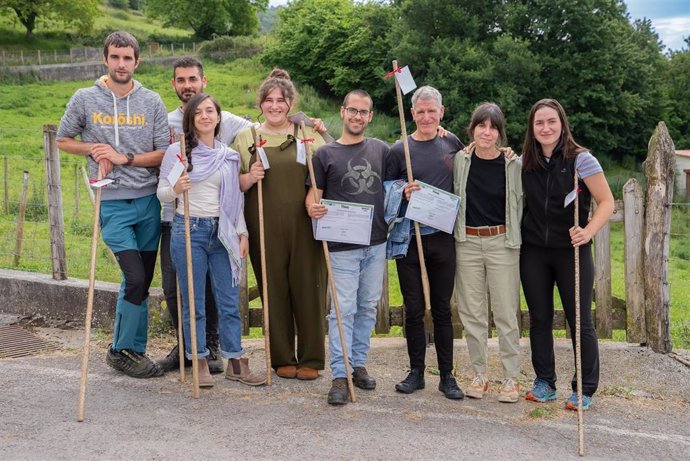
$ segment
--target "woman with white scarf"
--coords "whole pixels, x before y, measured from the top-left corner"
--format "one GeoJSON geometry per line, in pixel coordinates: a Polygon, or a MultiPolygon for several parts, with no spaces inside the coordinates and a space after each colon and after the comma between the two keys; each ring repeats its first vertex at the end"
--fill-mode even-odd
{"type": "MultiPolygon", "coordinates": [[[[221,357],[228,360],[226,378],[250,385],[265,384],[265,376],[251,372],[241,344],[241,319],[239,309],[239,285],[241,264],[248,251],[248,234],[243,214],[244,200],[239,187],[239,154],[216,139],[220,126],[220,106],[212,96],[200,92],[188,102],[183,118],[186,152],[180,153],[180,142],[169,145],[163,160],[157,194],[161,202],[172,202],[177,199],[176,213],[173,222],[171,242],[171,256],[177,272],[183,301],[183,322],[186,357],[192,360],[186,250],[185,243],[183,192],[188,191],[195,306],[204,306],[206,273],[210,273],[212,289],[218,309],[221,357]],[[186,170],[172,186],[168,179],[170,173],[178,162],[186,164],[186,170]]],[[[205,333],[205,309],[197,309],[195,313],[199,385],[210,388],[215,383],[208,369],[205,333]]]]}

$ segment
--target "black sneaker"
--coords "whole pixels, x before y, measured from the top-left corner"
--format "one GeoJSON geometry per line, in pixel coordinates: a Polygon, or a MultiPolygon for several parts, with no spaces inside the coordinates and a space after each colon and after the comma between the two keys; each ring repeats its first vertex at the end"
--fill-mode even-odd
{"type": "Polygon", "coordinates": [[[446,398],[456,400],[462,400],[465,396],[463,392],[459,387],[455,379],[450,372],[442,373],[440,379],[438,389],[444,394],[446,398]]]}
{"type": "MultiPolygon", "coordinates": [[[[157,364],[163,371],[167,372],[179,369],[179,349],[176,344],[166,357],[158,361],[157,360],[157,364]]],[[[188,360],[185,356],[184,363],[184,367],[190,367],[192,364],[191,360],[188,360]]]]}
{"type": "Polygon", "coordinates": [[[348,397],[347,382],[346,378],[335,378],[332,382],[332,386],[328,393],[328,403],[331,405],[344,405],[348,403],[348,397]]]}
{"type": "Polygon", "coordinates": [[[220,350],[218,342],[214,341],[209,341],[207,344],[207,348],[210,354],[206,357],[210,373],[213,374],[219,374],[225,372],[224,366],[224,362],[220,354],[220,350]]]}
{"type": "Polygon", "coordinates": [[[352,376],[354,385],[361,389],[368,390],[372,390],[376,388],[376,380],[369,375],[365,367],[355,367],[352,376]]]}
{"type": "Polygon", "coordinates": [[[146,355],[137,353],[137,352],[125,349],[120,351],[114,351],[110,346],[106,356],[106,363],[111,367],[131,377],[138,378],[143,378],[160,377],[165,373],[163,369],[149,359],[146,355]]]}
{"type": "Polygon", "coordinates": [[[425,385],[424,374],[424,368],[420,369],[412,369],[406,378],[395,386],[396,391],[406,394],[410,394],[419,389],[424,389],[425,385]]]}

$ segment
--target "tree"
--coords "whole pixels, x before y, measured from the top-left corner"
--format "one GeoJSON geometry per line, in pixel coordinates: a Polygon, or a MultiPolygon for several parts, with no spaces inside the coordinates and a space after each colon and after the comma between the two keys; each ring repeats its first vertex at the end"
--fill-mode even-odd
{"type": "MultiPolygon", "coordinates": [[[[689,48],[678,52],[674,52],[671,56],[666,80],[667,84],[667,90],[669,97],[669,107],[666,114],[665,119],[668,125],[671,136],[677,149],[690,149],[690,50],[689,48]]],[[[685,42],[690,49],[690,37],[685,42]]]]}
{"type": "Polygon", "coordinates": [[[309,84],[323,94],[343,96],[352,89],[365,88],[375,100],[390,91],[390,85],[382,78],[391,66],[388,57],[387,31],[394,20],[391,7],[380,4],[356,4],[351,0],[293,0],[280,13],[280,25],[276,33],[276,39],[267,49],[262,59],[265,64],[287,68],[294,79],[309,84]]]}
{"type": "Polygon", "coordinates": [[[248,35],[254,33],[259,27],[257,12],[265,10],[268,4],[268,0],[205,0],[201,2],[194,2],[187,0],[147,0],[145,8],[147,15],[162,19],[165,25],[192,29],[198,38],[207,40],[212,38],[216,35],[248,35]]]}
{"type": "Polygon", "coordinates": [[[67,24],[72,24],[77,25],[80,29],[89,31],[92,28],[94,19],[99,13],[98,7],[100,0],[82,0],[78,1],[68,0],[0,0],[0,10],[6,9],[10,9],[14,11],[19,21],[26,28],[26,37],[31,38],[39,18],[45,20],[55,20],[67,24]]]}

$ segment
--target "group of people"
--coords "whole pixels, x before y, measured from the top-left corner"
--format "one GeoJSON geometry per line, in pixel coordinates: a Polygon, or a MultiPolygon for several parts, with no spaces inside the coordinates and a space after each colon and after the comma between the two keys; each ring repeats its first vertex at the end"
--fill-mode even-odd
{"type": "MultiPolygon", "coordinates": [[[[329,212],[322,199],[361,204],[374,208],[368,245],[328,241],[328,255],[335,287],[328,316],[331,385],[327,403],[340,406],[348,402],[347,369],[356,387],[371,391],[377,384],[365,367],[388,259],[395,259],[405,307],[405,325],[410,372],[395,388],[405,395],[425,387],[425,303],[420,256],[425,258],[440,380],[439,389],[448,399],[482,398],[489,389],[487,372],[488,288],[498,337],[504,378],[497,399],[502,402],[519,401],[519,291],[521,282],[530,313],[530,343],[536,380],[526,399],[543,402],[557,398],[552,329],[554,284],[558,287],[568,323],[575,338],[574,247],[579,250],[583,409],[589,408],[599,380],[597,340],[591,317],[593,270],[590,241],[613,212],[613,199],[601,167],[593,155],[574,141],[563,107],[553,99],[540,100],[531,109],[521,157],[506,147],[505,116],[495,103],[482,103],[474,111],[467,129],[468,146],[439,126],[444,113],[441,93],[427,85],[414,91],[411,112],[417,129],[407,138],[414,181],[409,182],[403,141],[390,145],[364,134],[374,115],[372,98],[361,88],[347,93],[340,109],[342,135],[330,143],[323,123],[315,118],[303,134],[292,114],[297,104],[297,92],[286,71],[274,69],[258,90],[259,122],[255,123],[221,110],[217,101],[204,91],[207,82],[201,62],[185,57],[174,63],[172,83],[181,105],[168,114],[159,95],[141,86],[132,76],[140,61],[137,40],[126,32],[114,32],[104,42],[104,61],[109,71],[90,88],[77,91],[68,104],[58,132],[58,147],[67,152],[87,156],[92,178],[109,177],[115,181],[103,190],[100,220],[104,242],[114,251],[123,273],[117,301],[113,339],[105,360],[111,367],[135,378],[156,377],[178,366],[180,352],[176,347],[158,364],[147,357],[147,300],[160,238],[163,289],[173,322],[177,326],[176,289],[181,290],[185,360],[192,360],[187,264],[192,263],[199,384],[212,387],[214,372],[249,385],[265,384],[265,375],[252,372],[242,344],[238,286],[244,257],[249,254],[259,285],[263,284],[259,239],[259,186],[262,192],[266,267],[271,331],[270,356],[276,374],[285,379],[315,380],[325,365],[325,328],[327,281],[324,254],[312,226],[329,212]],[[461,197],[453,234],[419,225],[420,249],[412,223],[404,217],[407,204],[419,186],[417,180],[461,197]],[[475,377],[464,393],[454,379],[451,301],[455,291],[475,377]],[[186,261],[183,196],[188,197],[192,261],[186,261]],[[342,348],[333,299],[338,300],[345,352],[342,348]],[[574,201],[579,205],[579,219],[573,219],[574,201]],[[172,184],[170,171],[183,169],[172,184]],[[184,134],[184,152],[175,137],[184,134]],[[589,218],[592,197],[598,205],[589,218]]],[[[572,394],[565,407],[578,409],[574,377],[572,394]]]]}

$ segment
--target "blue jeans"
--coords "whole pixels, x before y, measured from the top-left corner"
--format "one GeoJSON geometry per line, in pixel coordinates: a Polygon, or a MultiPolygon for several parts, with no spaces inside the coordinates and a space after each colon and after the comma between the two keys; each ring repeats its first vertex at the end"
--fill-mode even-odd
{"type": "MultiPolygon", "coordinates": [[[[205,289],[207,273],[209,274],[213,293],[218,311],[221,355],[224,359],[241,357],[245,352],[241,345],[241,319],[239,309],[239,287],[232,285],[231,265],[227,251],[218,238],[218,220],[214,218],[198,218],[190,217],[190,228],[191,250],[193,265],[193,277],[196,329],[197,358],[205,358],[209,353],[206,347],[205,289]]],[[[183,302],[183,322],[186,357],[191,360],[191,336],[187,270],[184,223],[184,218],[176,214],[173,221],[171,243],[171,255],[176,269],[183,302]]]]}
{"type": "MultiPolygon", "coordinates": [[[[376,322],[377,306],[381,296],[384,271],[386,267],[386,242],[378,245],[352,250],[329,253],[346,343],[351,368],[365,366],[370,345],[371,332],[376,322]]],[[[331,309],[328,316],[329,324],[329,341],[332,378],[345,378],[346,374],[340,339],[333,302],[331,300],[331,309]]]]}

